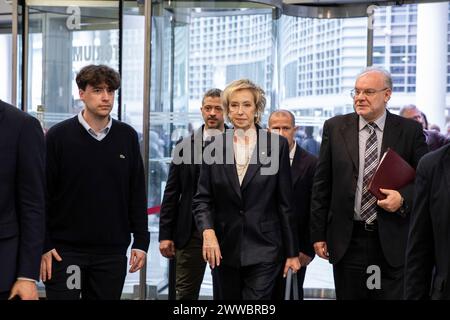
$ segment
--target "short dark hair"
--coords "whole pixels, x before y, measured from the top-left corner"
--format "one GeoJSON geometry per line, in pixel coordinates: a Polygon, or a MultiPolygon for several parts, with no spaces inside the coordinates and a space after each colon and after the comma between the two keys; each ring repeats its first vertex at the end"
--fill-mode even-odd
{"type": "Polygon", "coordinates": [[[221,96],[222,90],[217,88],[212,88],[205,92],[202,99],[202,106],[204,103],[205,98],[209,97],[216,98],[220,98],[221,96]]]}
{"type": "Polygon", "coordinates": [[[85,90],[87,85],[96,86],[105,83],[109,88],[113,90],[117,90],[120,86],[120,76],[118,72],[111,68],[105,65],[89,65],[82,68],[79,72],[76,77],[76,82],[79,89],[85,90]]]}

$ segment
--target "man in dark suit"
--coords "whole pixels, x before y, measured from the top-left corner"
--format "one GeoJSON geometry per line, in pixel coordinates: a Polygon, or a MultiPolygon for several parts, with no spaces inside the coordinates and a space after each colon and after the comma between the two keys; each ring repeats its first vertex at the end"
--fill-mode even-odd
{"type": "Polygon", "coordinates": [[[0,300],[16,297],[23,299],[38,299],[38,295],[35,281],[39,279],[40,258],[44,241],[45,179],[45,149],[43,131],[39,122],[34,118],[12,106],[0,100],[0,257],[0,300]]]}
{"type": "Polygon", "coordinates": [[[449,264],[449,242],[448,238],[450,226],[450,199],[448,193],[450,186],[450,144],[436,151],[426,155],[420,161],[416,174],[414,203],[412,211],[406,258],[405,287],[405,299],[450,299],[449,273],[450,269],[449,264]]]}
{"type": "Polygon", "coordinates": [[[333,117],[324,123],[322,144],[314,181],[311,208],[311,237],[316,253],[325,260],[329,258],[333,266],[336,294],[337,299],[399,299],[403,298],[404,261],[409,223],[409,209],[412,203],[413,183],[399,190],[379,189],[387,198],[379,201],[368,191],[368,185],[381,156],[390,147],[415,168],[427,149],[420,123],[394,115],[385,109],[392,92],[392,81],[389,73],[383,69],[367,68],[356,79],[355,87],[352,91],[355,113],[333,117]]]}
{"type": "Polygon", "coordinates": [[[204,125],[190,136],[184,139],[177,144],[166,185],[160,213],[160,226],[159,237],[161,254],[167,258],[175,258],[176,288],[176,300],[197,300],[204,274],[206,264],[202,256],[202,238],[195,226],[192,210],[192,199],[196,192],[202,157],[203,143],[209,136],[224,132],[224,123],[223,108],[220,97],[221,89],[210,89],[204,95],[201,109],[204,125]]]}
{"type": "MultiPolygon", "coordinates": [[[[309,225],[310,215],[310,203],[313,179],[317,162],[317,157],[308,152],[299,146],[295,141],[294,137],[298,127],[295,126],[295,117],[290,111],[284,110],[279,110],[272,113],[269,118],[268,125],[270,131],[284,136],[288,141],[290,153],[291,172],[293,188],[293,209],[296,215],[297,221],[297,228],[299,244],[299,257],[301,268],[297,274],[299,293],[299,299],[303,300],[303,285],[307,266],[314,257],[315,253],[312,245],[310,241],[309,225]]],[[[279,289],[279,294],[283,292],[283,284],[279,289]]]]}

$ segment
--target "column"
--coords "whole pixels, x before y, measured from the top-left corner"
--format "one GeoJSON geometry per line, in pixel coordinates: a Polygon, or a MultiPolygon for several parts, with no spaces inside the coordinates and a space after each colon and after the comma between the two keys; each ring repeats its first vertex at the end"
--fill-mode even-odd
{"type": "Polygon", "coordinates": [[[445,121],[446,93],[447,79],[447,46],[448,2],[439,3],[418,4],[417,29],[417,50],[416,73],[416,104],[419,109],[426,114],[429,123],[439,125],[441,129],[444,129],[445,121]]]}

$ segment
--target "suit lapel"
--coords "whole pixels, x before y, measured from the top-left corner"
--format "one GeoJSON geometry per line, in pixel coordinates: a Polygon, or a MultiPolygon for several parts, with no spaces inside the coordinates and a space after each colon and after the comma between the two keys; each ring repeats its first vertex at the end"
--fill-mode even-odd
{"type": "Polygon", "coordinates": [[[301,175],[302,176],[305,169],[305,165],[304,161],[301,160],[303,151],[297,143],[296,148],[296,149],[291,167],[292,183],[294,186],[301,175]]]}
{"type": "Polygon", "coordinates": [[[395,149],[394,147],[396,143],[396,142],[400,140],[402,135],[402,127],[398,125],[400,124],[398,120],[391,116],[390,112],[386,110],[386,119],[385,126],[383,132],[383,137],[381,150],[380,157],[381,158],[388,148],[395,149]]]}
{"type": "Polygon", "coordinates": [[[232,188],[241,200],[241,190],[237,173],[234,154],[233,143],[233,130],[227,130],[225,135],[224,156],[224,166],[225,174],[229,181],[232,188]]]}
{"type": "Polygon", "coordinates": [[[359,169],[359,143],[358,116],[355,112],[349,116],[349,117],[345,119],[346,121],[341,128],[341,134],[343,135],[346,148],[355,167],[357,173],[359,169]]]}
{"type": "Polygon", "coordinates": [[[444,173],[448,188],[449,190],[450,188],[450,149],[447,149],[447,153],[446,154],[443,158],[443,161],[444,173]]]}

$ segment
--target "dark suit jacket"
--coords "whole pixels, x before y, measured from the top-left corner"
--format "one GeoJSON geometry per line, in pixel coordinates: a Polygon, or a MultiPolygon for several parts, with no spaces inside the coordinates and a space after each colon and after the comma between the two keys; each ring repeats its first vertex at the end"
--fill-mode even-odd
{"type": "Polygon", "coordinates": [[[411,221],[406,258],[405,299],[450,299],[450,218],[450,199],[449,195],[450,185],[450,144],[423,157],[419,164],[416,175],[414,204],[411,215],[411,221]]]}
{"type": "Polygon", "coordinates": [[[17,277],[25,277],[38,280],[40,264],[44,236],[45,184],[44,161],[45,148],[42,128],[36,119],[10,105],[0,101],[0,292],[9,291],[17,277]]]}
{"type": "Polygon", "coordinates": [[[317,157],[306,151],[297,144],[296,150],[292,164],[291,169],[293,187],[294,201],[294,211],[296,214],[298,222],[298,228],[297,228],[299,244],[299,251],[304,253],[311,257],[315,256],[313,246],[310,240],[310,232],[309,228],[310,216],[310,209],[312,189],[314,175],[317,163],[317,157]]]}
{"type": "Polygon", "coordinates": [[[198,229],[202,232],[206,229],[214,228],[218,239],[223,259],[221,263],[233,267],[247,266],[262,263],[271,263],[280,261],[285,257],[293,257],[298,256],[297,235],[293,227],[296,223],[292,208],[292,185],[290,171],[288,144],[286,139],[278,135],[262,130],[258,130],[258,140],[241,187],[239,182],[234,159],[233,142],[233,130],[228,130],[222,135],[216,136],[208,147],[217,147],[217,152],[213,155],[222,156],[224,161],[228,159],[227,164],[203,163],[199,180],[198,191],[193,200],[194,213],[198,229]],[[274,162],[267,163],[268,157],[274,157],[278,162],[278,167],[274,174],[263,174],[274,162]],[[264,147],[263,140],[267,141],[268,146],[264,147]]]}
{"type": "MultiPolygon", "coordinates": [[[[334,117],[324,122],[322,144],[314,181],[311,210],[311,242],[327,241],[331,264],[338,263],[347,250],[352,235],[355,195],[359,169],[358,115],[354,113],[334,117]]],[[[390,213],[378,208],[378,230],[382,249],[387,262],[394,267],[402,266],[404,262],[409,221],[409,209],[412,205],[413,183],[398,191],[405,200],[405,209],[396,213],[390,213]]],[[[421,157],[428,151],[423,131],[419,124],[409,119],[402,118],[387,111],[382,143],[381,154],[389,147],[394,150],[412,166],[416,167],[421,157]]]]}
{"type": "Polygon", "coordinates": [[[186,246],[195,228],[195,223],[193,223],[192,203],[192,199],[196,192],[201,163],[203,135],[204,125],[190,136],[183,139],[176,146],[174,152],[174,159],[171,164],[162,202],[160,214],[160,221],[159,240],[173,240],[176,248],[182,248],[186,246]],[[193,144],[195,140],[199,143],[197,145],[193,144]]]}

